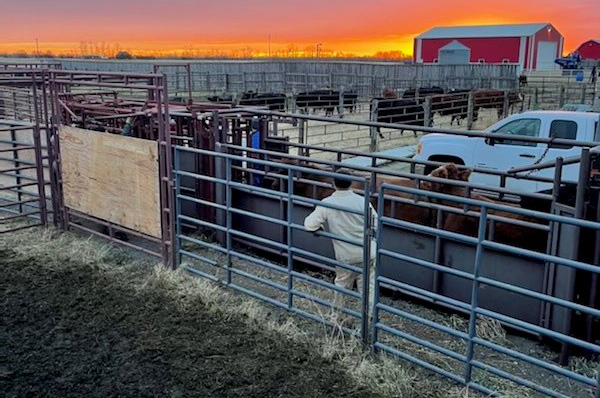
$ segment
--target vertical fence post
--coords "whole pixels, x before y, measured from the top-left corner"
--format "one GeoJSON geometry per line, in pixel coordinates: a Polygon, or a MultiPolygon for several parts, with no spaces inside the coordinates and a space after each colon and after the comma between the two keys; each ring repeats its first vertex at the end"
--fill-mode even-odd
{"type": "Polygon", "coordinates": [[[473,129],[474,121],[474,91],[470,91],[468,95],[467,116],[467,127],[468,131],[473,129]]]}
{"type": "MultiPolygon", "coordinates": [[[[585,199],[587,195],[587,189],[591,175],[591,157],[589,148],[582,148],[581,153],[581,159],[579,165],[579,174],[576,192],[574,219],[583,219],[585,215],[585,199]]],[[[571,241],[569,247],[574,249],[571,259],[578,260],[579,244],[581,233],[581,227],[577,227],[574,232],[569,237],[571,241]]],[[[558,363],[564,366],[568,364],[572,345],[566,342],[562,342],[561,346],[561,350],[558,363]]],[[[572,332],[572,320],[573,310],[565,308],[566,312],[562,324],[562,332],[568,335],[572,332]]],[[[574,286],[575,270],[570,268],[566,278],[567,279],[566,286],[574,286]]],[[[573,301],[575,292],[571,289],[567,290],[565,299],[569,301],[573,301]]]]}
{"type": "Polygon", "coordinates": [[[502,112],[503,118],[506,118],[509,114],[509,91],[504,89],[503,96],[502,112]]]}
{"type": "Polygon", "coordinates": [[[187,75],[188,95],[189,99],[188,97],[189,104],[192,104],[193,100],[193,82],[191,68],[191,64],[187,64],[186,69],[187,75]]]}
{"type": "MultiPolygon", "coordinates": [[[[371,126],[370,129],[370,152],[376,152],[377,150],[378,132],[378,128],[371,126]]],[[[377,122],[378,116],[378,106],[379,100],[374,98],[371,102],[370,121],[377,122]]]]}
{"type": "Polygon", "coordinates": [[[339,90],[338,97],[338,114],[340,118],[343,118],[344,114],[344,88],[342,85],[339,90]]]}
{"type": "Polygon", "coordinates": [[[226,247],[227,251],[226,258],[226,283],[231,285],[232,265],[232,257],[231,253],[232,247],[232,239],[231,235],[232,223],[232,213],[231,215],[232,201],[231,183],[232,177],[232,162],[231,158],[227,158],[225,162],[225,196],[226,210],[225,208],[226,216],[226,247]]]}
{"type": "MultiPolygon", "coordinates": [[[[221,124],[220,117],[217,111],[212,111],[212,134],[215,141],[215,148],[217,152],[225,152],[225,151],[221,144],[223,143],[220,130],[221,124]]],[[[213,157],[215,166],[215,178],[220,181],[226,180],[226,169],[225,171],[226,165],[224,159],[219,157],[213,157]]],[[[226,200],[226,187],[224,187],[222,183],[214,182],[215,196],[216,203],[224,203],[226,200]]],[[[226,215],[222,209],[216,209],[216,224],[222,227],[226,225],[226,215]]],[[[226,244],[226,235],[221,231],[216,231],[216,240],[224,247],[226,244]]]]}
{"type": "Polygon", "coordinates": [[[293,296],[292,292],[293,288],[293,278],[292,274],[293,268],[293,255],[292,251],[293,243],[293,230],[292,226],[293,218],[293,202],[292,197],[294,193],[294,182],[291,168],[287,168],[287,195],[288,193],[287,202],[287,275],[288,279],[287,284],[287,308],[290,309],[293,307],[293,296]]]}
{"type": "Polygon", "coordinates": [[[538,109],[539,97],[539,87],[535,87],[534,92],[533,105],[533,109],[536,110],[538,109]]]}
{"type": "Polygon", "coordinates": [[[565,89],[564,85],[561,85],[559,90],[559,108],[561,108],[564,106],[565,100],[565,89]]]}
{"type": "Polygon", "coordinates": [[[364,186],[364,207],[363,220],[364,224],[363,253],[362,286],[362,306],[361,313],[362,317],[361,330],[361,337],[365,345],[368,344],[369,316],[373,299],[370,300],[371,295],[370,288],[371,278],[370,280],[371,258],[371,246],[373,234],[372,225],[372,218],[370,202],[370,181],[365,179],[364,186]]]}
{"type": "Polygon", "coordinates": [[[424,126],[427,127],[431,127],[432,125],[432,111],[431,107],[432,103],[432,99],[430,95],[425,98],[424,107],[424,126]]]}
{"type": "MultiPolygon", "coordinates": [[[[298,143],[301,144],[305,144],[306,140],[305,133],[306,135],[305,128],[305,120],[300,118],[299,122],[298,133],[298,143]]],[[[304,148],[303,148],[299,146],[298,149],[298,156],[302,156],[304,152],[304,148]]]]}
{"type": "MultiPolygon", "coordinates": [[[[38,104],[38,100],[37,83],[35,73],[32,73],[32,94],[34,118],[33,139],[34,147],[37,185],[39,198],[40,221],[43,226],[47,225],[47,207],[45,191],[45,179],[44,175],[42,147],[40,133],[40,110],[38,104]]],[[[42,90],[44,89],[42,85],[42,90]]]]}
{"type": "Polygon", "coordinates": [[[296,113],[297,111],[297,102],[296,104],[297,94],[295,87],[293,90],[292,88],[292,93],[290,98],[291,102],[290,106],[288,106],[288,109],[290,109],[292,113],[296,113]]]}
{"type": "Polygon", "coordinates": [[[182,256],[180,251],[181,245],[181,236],[182,234],[180,218],[181,213],[181,209],[179,197],[180,197],[181,185],[179,173],[181,169],[180,155],[180,151],[176,146],[173,151],[174,155],[174,171],[173,169],[175,190],[174,195],[174,201],[175,215],[172,222],[175,222],[175,233],[174,240],[175,244],[172,249],[175,255],[176,261],[173,267],[177,267],[181,264],[182,256]]]}
{"type": "Polygon", "coordinates": [[[371,326],[371,348],[373,352],[377,352],[378,333],[377,324],[379,320],[379,312],[378,305],[380,297],[380,288],[378,279],[380,275],[381,253],[380,255],[382,229],[383,227],[381,218],[384,212],[384,188],[380,187],[378,192],[377,199],[377,230],[375,234],[376,244],[376,257],[374,266],[375,268],[375,272],[374,277],[375,279],[373,296],[374,298],[373,302],[371,326]]]}
{"type": "Polygon", "coordinates": [[[586,92],[587,84],[585,83],[583,83],[581,87],[580,103],[583,104],[585,104],[586,96],[586,92]]]}
{"type": "Polygon", "coordinates": [[[476,307],[479,305],[479,280],[482,262],[483,252],[483,247],[482,243],[485,238],[487,227],[487,215],[488,211],[487,207],[482,206],[480,212],[479,224],[475,257],[475,261],[473,273],[472,287],[470,307],[470,315],[468,327],[468,333],[469,339],[467,343],[465,377],[465,383],[467,384],[471,383],[473,365],[472,367],[472,362],[474,355],[474,345],[473,338],[476,337],[477,317],[476,307]]]}

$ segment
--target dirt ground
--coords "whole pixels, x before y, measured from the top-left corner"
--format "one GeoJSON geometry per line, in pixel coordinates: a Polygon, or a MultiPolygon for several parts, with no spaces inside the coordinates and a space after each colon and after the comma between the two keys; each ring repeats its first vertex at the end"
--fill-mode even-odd
{"type": "Polygon", "coordinates": [[[391,357],[370,358],[356,342],[341,336],[317,337],[300,329],[286,313],[183,272],[174,272],[153,266],[155,262],[96,240],[51,230],[33,229],[0,236],[0,277],[2,292],[2,322],[0,330],[0,397],[143,397],[148,396],[185,397],[464,397],[463,388],[407,366],[400,366],[391,357]]]}
{"type": "MultiPolygon", "coordinates": [[[[119,249],[96,240],[50,230],[33,229],[10,234],[0,234],[0,285],[2,289],[2,321],[0,331],[0,397],[126,396],[209,397],[363,397],[474,398],[482,395],[392,357],[369,355],[354,339],[326,330],[315,330],[316,324],[182,271],[174,272],[153,266],[155,262],[130,251],[119,249]]],[[[450,349],[460,349],[455,342],[403,320],[387,319],[387,323],[423,338],[434,339],[450,349]]],[[[390,340],[389,344],[419,357],[424,355],[433,363],[446,368],[454,365],[417,347],[390,340]]],[[[487,338],[519,346],[542,357],[550,354],[536,344],[525,339],[520,343],[502,333],[487,338]]],[[[419,314],[461,330],[467,325],[461,317],[448,317],[431,310],[420,309],[419,314]]],[[[507,392],[507,397],[532,397],[529,392],[488,380],[496,387],[507,392]]],[[[576,366],[578,371],[592,375],[598,364],[583,361],[576,366]]],[[[516,371],[523,364],[496,358],[493,362],[516,371]]],[[[573,396],[592,396],[590,391],[567,388],[573,396]]],[[[416,305],[407,302],[397,304],[409,312],[416,312],[416,305]]],[[[490,331],[503,331],[494,326],[490,331]]]]}
{"type": "MultiPolygon", "coordinates": [[[[130,283],[121,283],[107,274],[75,260],[52,267],[3,248],[0,252],[0,270],[4,293],[2,316],[6,335],[1,350],[7,361],[0,375],[5,397],[48,396],[106,396],[293,397],[359,397],[374,396],[367,388],[355,385],[344,372],[309,347],[289,342],[286,338],[255,327],[249,327],[240,319],[228,319],[208,311],[202,302],[194,302],[184,309],[180,308],[167,292],[156,289],[133,290],[130,283]]],[[[136,269],[129,274],[132,280],[139,278],[149,269],[136,269]]]]}

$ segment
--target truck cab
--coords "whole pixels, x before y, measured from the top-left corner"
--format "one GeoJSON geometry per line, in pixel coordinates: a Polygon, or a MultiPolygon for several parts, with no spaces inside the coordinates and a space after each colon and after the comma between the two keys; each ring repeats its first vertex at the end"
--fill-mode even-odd
{"type": "MultiPolygon", "coordinates": [[[[526,166],[563,157],[575,156],[581,154],[581,148],[568,145],[525,142],[517,140],[474,137],[434,133],[424,136],[420,141],[415,159],[445,162],[449,161],[472,167],[503,171],[507,171],[515,167],[526,166]]],[[[498,122],[484,132],[506,135],[523,136],[543,138],[556,138],[586,141],[600,141],[597,133],[600,113],[553,111],[534,111],[513,115],[498,122]]],[[[514,190],[530,192],[544,191],[552,188],[551,184],[512,178],[507,178],[506,187],[514,190]]],[[[473,173],[470,180],[477,183],[498,187],[501,177],[482,173],[473,173]]],[[[575,164],[563,167],[563,180],[577,181],[579,165],[575,164]]],[[[533,176],[554,177],[554,168],[528,172],[533,176]]]]}

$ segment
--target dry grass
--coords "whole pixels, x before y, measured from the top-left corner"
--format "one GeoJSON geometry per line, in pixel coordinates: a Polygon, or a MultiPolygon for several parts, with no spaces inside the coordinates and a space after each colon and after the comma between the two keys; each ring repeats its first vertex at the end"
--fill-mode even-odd
{"type": "MultiPolygon", "coordinates": [[[[148,259],[137,256],[93,238],[82,238],[70,233],[59,233],[54,230],[33,229],[0,236],[0,248],[9,248],[23,258],[45,263],[47,267],[59,267],[61,262],[75,260],[121,280],[135,289],[167,291],[177,305],[184,309],[192,303],[200,302],[212,312],[226,319],[242,319],[246,324],[260,327],[291,341],[309,344],[324,358],[335,361],[360,385],[366,386],[380,395],[394,397],[441,397],[464,398],[483,396],[479,392],[461,387],[420,369],[406,364],[389,355],[371,356],[355,336],[340,333],[341,326],[357,328],[358,320],[338,322],[334,328],[326,327],[275,308],[263,302],[235,292],[202,278],[197,278],[182,270],[170,271],[148,259]]],[[[458,352],[464,351],[464,341],[449,338],[430,329],[418,328],[403,319],[386,318],[384,323],[428,339],[458,352]]],[[[400,302],[403,309],[457,330],[466,331],[468,319],[457,315],[447,315],[431,309],[418,308],[415,304],[400,302]]],[[[508,397],[520,397],[539,396],[506,380],[493,377],[488,373],[476,370],[473,374],[479,382],[503,392],[508,397]]],[[[390,339],[390,344],[444,368],[454,370],[457,362],[425,348],[390,339]]],[[[479,337],[508,346],[513,345],[501,324],[491,318],[479,317],[477,331],[479,337]]],[[[234,258],[235,267],[280,283],[286,277],[234,258]]],[[[592,377],[597,374],[598,363],[574,357],[571,369],[592,377]]],[[[336,319],[336,312],[306,299],[303,308],[326,319],[336,319]]],[[[329,301],[333,300],[333,292],[305,283],[302,290],[317,295],[329,301]]],[[[212,253],[201,252],[223,265],[225,256],[212,253]]],[[[349,307],[356,309],[357,303],[349,303],[349,307]]],[[[212,269],[222,275],[222,269],[212,269]]],[[[501,368],[507,362],[498,362],[501,368]]],[[[549,360],[547,353],[543,359],[549,360]]]]}
{"type": "Polygon", "coordinates": [[[395,359],[384,355],[374,359],[356,339],[327,329],[328,333],[316,335],[302,327],[302,320],[293,316],[280,316],[274,308],[256,300],[230,291],[205,279],[194,277],[184,271],[170,271],[150,259],[132,255],[131,253],[93,238],[83,238],[71,233],[60,233],[53,229],[41,229],[37,228],[0,236],[0,249],[9,249],[21,260],[37,261],[50,271],[61,267],[71,261],[76,261],[104,274],[122,281],[122,286],[142,290],[156,290],[167,291],[173,301],[182,309],[194,302],[201,302],[211,312],[219,315],[226,319],[242,319],[249,325],[259,325],[262,329],[273,332],[290,341],[309,344],[324,357],[335,361],[360,385],[366,386],[379,395],[393,397],[442,397],[453,385],[437,378],[431,379],[426,373],[420,372],[409,366],[402,366],[395,359]]]}

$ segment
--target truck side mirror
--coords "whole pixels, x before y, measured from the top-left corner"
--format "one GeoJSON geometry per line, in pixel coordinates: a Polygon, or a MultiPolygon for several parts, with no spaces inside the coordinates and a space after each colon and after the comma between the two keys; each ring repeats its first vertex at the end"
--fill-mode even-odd
{"type": "Polygon", "coordinates": [[[487,145],[494,146],[496,142],[495,143],[495,138],[487,137],[485,138],[485,142],[487,145]]]}

